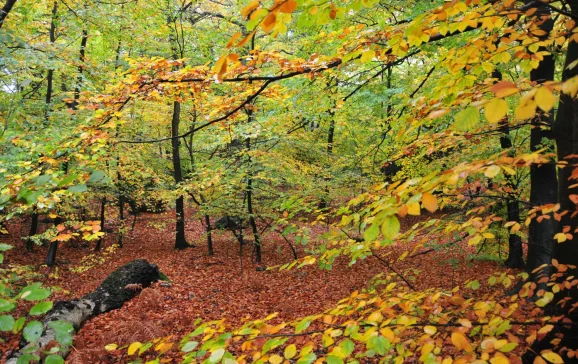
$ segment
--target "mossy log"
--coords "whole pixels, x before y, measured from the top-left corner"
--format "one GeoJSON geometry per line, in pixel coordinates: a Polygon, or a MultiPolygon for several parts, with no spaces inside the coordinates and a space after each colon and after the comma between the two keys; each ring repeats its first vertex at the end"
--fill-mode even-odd
{"type": "MultiPolygon", "coordinates": [[[[43,321],[43,332],[37,343],[33,344],[24,342],[20,349],[8,360],[8,364],[16,363],[18,358],[36,347],[40,346],[40,351],[49,344],[57,341],[57,334],[50,324],[51,322],[62,321],[71,324],[75,333],[91,317],[122,307],[123,304],[137,295],[140,290],[133,287],[146,288],[161,277],[158,267],[145,260],[141,259],[132,261],[112,272],[100,285],[97,289],[81,298],[72,300],[55,302],[54,306],[46,315],[43,321]]],[[[68,353],[68,348],[62,350],[59,354],[65,357],[68,353]]]]}

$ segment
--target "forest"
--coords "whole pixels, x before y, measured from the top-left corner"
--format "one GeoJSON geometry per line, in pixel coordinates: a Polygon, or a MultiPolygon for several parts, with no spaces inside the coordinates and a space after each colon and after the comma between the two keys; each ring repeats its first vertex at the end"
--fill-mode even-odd
{"type": "Polygon", "coordinates": [[[578,189],[578,0],[1,0],[0,19],[0,363],[269,363],[273,364],[350,363],[578,363],[578,189]]]}

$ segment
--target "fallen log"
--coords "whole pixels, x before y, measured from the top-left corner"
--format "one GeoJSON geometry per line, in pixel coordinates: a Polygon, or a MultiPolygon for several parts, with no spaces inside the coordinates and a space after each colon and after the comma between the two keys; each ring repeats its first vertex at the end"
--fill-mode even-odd
{"type": "Polygon", "coordinates": [[[132,261],[112,272],[101,284],[97,289],[81,298],[72,300],[55,302],[54,306],[46,315],[43,321],[43,332],[36,343],[26,343],[8,360],[6,364],[15,364],[19,357],[35,355],[45,349],[49,349],[57,345],[60,349],[58,354],[65,358],[72,343],[72,335],[91,317],[122,307],[123,304],[137,295],[139,291],[133,287],[145,288],[160,279],[160,273],[157,266],[142,259],[132,261]],[[70,331],[67,335],[62,335],[63,329],[70,331]]]}

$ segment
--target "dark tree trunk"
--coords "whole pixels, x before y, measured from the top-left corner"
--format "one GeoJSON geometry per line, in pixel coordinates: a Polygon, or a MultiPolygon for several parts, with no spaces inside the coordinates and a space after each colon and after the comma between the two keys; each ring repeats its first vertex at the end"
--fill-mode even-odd
{"type": "MultiPolygon", "coordinates": [[[[160,278],[160,273],[157,266],[144,260],[134,260],[112,272],[101,284],[97,289],[81,298],[68,301],[59,301],[55,303],[53,309],[47,313],[43,321],[44,330],[38,342],[41,349],[50,343],[56,341],[56,333],[48,324],[54,321],[64,321],[70,323],[75,332],[91,317],[122,307],[123,304],[137,295],[140,290],[134,289],[129,285],[135,285],[141,288],[147,287],[160,278]]],[[[23,355],[28,347],[27,345],[14,354],[7,363],[13,364],[17,363],[17,358],[23,355]]],[[[59,353],[65,358],[68,353],[68,347],[59,353]]]]}
{"type": "Polygon", "coordinates": [[[50,267],[53,266],[56,262],[56,257],[58,246],[58,241],[51,241],[49,247],[49,249],[46,260],[46,265],[50,267]]]}
{"type": "MultiPolygon", "coordinates": [[[[253,202],[253,183],[252,160],[249,155],[247,170],[248,170],[247,175],[246,193],[247,201],[247,212],[249,216],[249,223],[251,227],[254,238],[255,250],[255,259],[257,264],[262,264],[262,248],[260,236],[257,226],[254,213],[253,202]]],[[[247,123],[250,124],[253,120],[253,115],[251,110],[247,110],[247,123]]],[[[251,138],[246,138],[246,150],[249,151],[251,150],[251,138]]],[[[241,242],[241,250],[243,244],[241,242]]],[[[242,249],[241,252],[242,255],[242,249]]]]}
{"type": "MultiPolygon", "coordinates": [[[[172,158],[174,173],[174,178],[177,185],[183,182],[180,153],[179,148],[180,142],[178,137],[179,133],[181,106],[178,101],[174,101],[173,106],[173,111],[171,127],[172,158]]],[[[184,249],[189,247],[185,237],[185,226],[184,203],[184,196],[180,195],[176,200],[176,232],[175,249],[184,249]]]]}
{"type": "MultiPolygon", "coordinates": [[[[45,100],[46,108],[45,119],[48,121],[49,114],[51,109],[52,96],[53,92],[53,85],[54,69],[50,68],[47,74],[47,88],[45,100]]],[[[50,43],[54,44],[56,40],[56,19],[58,6],[58,2],[54,0],[53,5],[52,14],[50,26],[49,35],[50,43]]]]}
{"type": "Polygon", "coordinates": [[[205,215],[204,217],[206,226],[207,241],[208,255],[213,257],[214,253],[212,237],[212,228],[209,215],[205,215]]]}
{"type": "Polygon", "coordinates": [[[6,18],[10,12],[17,1],[18,0],[8,0],[0,11],[0,27],[1,29],[3,25],[6,18]]]}
{"type": "MultiPolygon", "coordinates": [[[[524,268],[525,264],[523,255],[522,242],[521,237],[515,233],[511,232],[510,231],[508,239],[509,245],[508,256],[504,264],[508,267],[513,268],[524,268]]],[[[518,188],[511,175],[506,174],[506,179],[507,185],[510,190],[507,195],[506,203],[507,211],[507,221],[520,223],[520,218],[519,203],[515,192],[518,188]]],[[[503,134],[500,138],[500,142],[501,148],[506,150],[512,147],[512,141],[510,135],[510,130],[507,118],[502,121],[500,130],[503,134]]],[[[498,71],[494,71],[492,77],[498,80],[502,80],[502,74],[498,71]]]]}
{"type": "MultiPolygon", "coordinates": [[[[123,243],[124,227],[125,223],[124,222],[124,198],[122,190],[121,192],[120,190],[118,198],[119,216],[119,230],[118,232],[119,236],[117,242],[119,246],[119,247],[123,247],[123,243]]],[[[118,178],[120,182],[120,173],[118,173],[118,178]]]]}
{"type": "MultiPolygon", "coordinates": [[[[100,231],[104,233],[105,215],[106,201],[106,197],[103,197],[101,201],[100,220],[100,231]]],[[[94,251],[100,251],[102,244],[103,239],[101,236],[97,241],[94,251]]]]}
{"type": "Polygon", "coordinates": [[[87,44],[88,37],[88,33],[85,28],[82,32],[82,36],[79,54],[79,59],[80,63],[78,67],[78,74],[76,83],[74,91],[74,99],[71,106],[72,110],[76,110],[79,102],[80,94],[80,86],[82,82],[82,76],[85,65],[84,66],[85,60],[85,52],[87,44]]]}
{"type": "Polygon", "coordinates": [[[38,221],[39,217],[38,212],[34,211],[31,216],[31,221],[30,228],[28,236],[26,240],[26,247],[28,251],[32,251],[33,249],[34,243],[31,238],[33,236],[37,234],[38,226],[38,221]]]}
{"type": "MultiPolygon", "coordinates": [[[[527,268],[529,273],[543,265],[550,265],[554,246],[553,237],[557,229],[557,222],[551,214],[548,219],[544,219],[540,222],[532,218],[529,229],[527,268]]],[[[530,196],[530,203],[534,206],[540,206],[557,203],[557,182],[556,167],[554,162],[542,165],[532,165],[530,172],[531,185],[530,196]]],[[[551,129],[553,118],[539,110],[533,120],[530,139],[530,147],[533,152],[544,148],[544,144],[554,140],[551,129]]],[[[539,66],[531,72],[531,80],[540,83],[553,80],[555,65],[553,55],[545,55],[539,66]]],[[[553,28],[550,9],[545,5],[539,5],[535,15],[535,19],[547,18],[540,26],[547,38],[553,28]]],[[[548,268],[534,275],[534,280],[538,280],[542,275],[548,275],[548,268]]]]}

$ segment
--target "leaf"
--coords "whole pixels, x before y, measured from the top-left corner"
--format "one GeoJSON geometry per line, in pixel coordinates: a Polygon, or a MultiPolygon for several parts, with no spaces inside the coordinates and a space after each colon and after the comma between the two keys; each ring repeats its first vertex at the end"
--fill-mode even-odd
{"type": "Polygon", "coordinates": [[[496,123],[504,119],[507,114],[508,109],[508,105],[506,101],[498,98],[495,98],[485,105],[484,110],[484,114],[489,123],[496,123]]]}
{"type": "Polygon", "coordinates": [[[536,103],[539,108],[546,112],[550,111],[555,105],[557,99],[549,88],[544,85],[537,90],[535,96],[534,94],[534,99],[536,103]]]}
{"type": "Polygon", "coordinates": [[[70,175],[66,177],[57,184],[57,187],[61,187],[71,183],[72,182],[79,176],[77,175],[70,175]]]}
{"type": "Polygon", "coordinates": [[[106,176],[104,172],[102,171],[94,171],[91,175],[88,181],[88,183],[95,183],[102,182],[105,178],[106,176]]]}
{"type": "Polygon", "coordinates": [[[118,345],[116,344],[109,344],[105,346],[105,350],[109,351],[113,351],[117,349],[118,345]]]}
{"type": "Polygon", "coordinates": [[[38,301],[42,300],[46,298],[50,295],[50,291],[41,287],[39,283],[35,283],[26,287],[21,291],[20,298],[25,300],[32,301],[38,301]]]}
{"type": "Polygon", "coordinates": [[[430,193],[424,192],[422,195],[422,204],[424,208],[430,212],[435,212],[438,208],[438,202],[436,197],[430,193]]]}
{"type": "Polygon", "coordinates": [[[295,356],[297,352],[296,345],[292,344],[291,344],[284,349],[284,355],[285,359],[291,359],[295,356]]]}
{"type": "Polygon", "coordinates": [[[52,176],[53,175],[39,175],[35,180],[35,185],[38,187],[40,187],[47,183],[47,182],[51,180],[52,176]]]}
{"type": "Polygon", "coordinates": [[[68,189],[69,192],[74,193],[82,193],[87,191],[88,189],[86,185],[84,184],[77,184],[79,185],[70,186],[68,189]]]}
{"type": "Polygon", "coordinates": [[[364,231],[364,240],[368,242],[370,242],[374,240],[378,237],[379,233],[379,225],[374,223],[368,228],[364,231]]]}
{"type": "Polygon", "coordinates": [[[431,336],[432,335],[433,335],[437,332],[437,328],[433,326],[424,326],[424,332],[431,336]]]}
{"type": "Polygon", "coordinates": [[[491,179],[492,179],[498,175],[500,173],[501,169],[498,165],[492,165],[488,167],[484,173],[485,176],[491,179]]]}
{"type": "Polygon", "coordinates": [[[24,339],[25,339],[29,342],[35,342],[41,337],[43,330],[43,324],[39,321],[35,320],[30,322],[24,327],[23,334],[24,339]]]}
{"type": "Polygon", "coordinates": [[[291,13],[296,9],[297,5],[297,1],[293,0],[287,0],[278,8],[279,12],[284,13],[291,13]]]}
{"type": "Polygon", "coordinates": [[[467,338],[460,332],[455,331],[451,335],[451,340],[453,344],[457,349],[467,351],[465,352],[470,352],[472,351],[472,347],[467,338]]]}
{"type": "Polygon", "coordinates": [[[495,96],[499,98],[503,98],[514,94],[519,92],[518,88],[517,87],[513,82],[507,81],[502,81],[493,85],[490,89],[495,95],[495,96]]]}
{"type": "Polygon", "coordinates": [[[275,13],[270,13],[264,20],[262,24],[262,27],[265,32],[267,32],[271,31],[274,27],[276,23],[277,18],[275,13]]]}
{"type": "Polygon", "coordinates": [[[508,352],[510,352],[516,348],[518,344],[514,342],[509,342],[509,343],[503,346],[499,349],[499,351],[507,353],[508,352]]]}
{"type": "Polygon", "coordinates": [[[15,321],[14,317],[10,315],[1,315],[0,318],[0,331],[10,331],[14,328],[15,321]]]}
{"type": "Polygon", "coordinates": [[[210,363],[216,363],[220,361],[223,356],[225,352],[225,350],[224,348],[220,348],[213,351],[208,359],[210,363]]]}
{"type": "Polygon", "coordinates": [[[274,354],[269,357],[269,363],[274,364],[280,364],[283,362],[284,358],[276,354],[274,354]]]}
{"type": "Polygon", "coordinates": [[[142,343],[138,342],[134,342],[129,345],[127,352],[128,355],[133,355],[142,345],[142,343]]]}
{"type": "Polygon", "coordinates": [[[540,355],[541,357],[551,363],[556,364],[563,364],[564,362],[562,358],[557,354],[553,352],[549,351],[550,352],[541,352],[540,355]]]}
{"type": "Polygon", "coordinates": [[[199,343],[195,341],[188,341],[181,349],[181,351],[186,353],[192,351],[197,347],[199,343]]]}
{"type": "Polygon", "coordinates": [[[2,243],[0,243],[0,251],[7,251],[13,249],[13,246],[8,244],[2,243]]]}
{"type": "Polygon", "coordinates": [[[228,57],[225,55],[224,55],[219,58],[219,59],[215,64],[213,68],[213,71],[217,73],[219,78],[226,72],[227,68],[227,63],[228,57]]]}
{"type": "Polygon", "coordinates": [[[49,311],[53,306],[53,302],[51,301],[46,301],[44,302],[40,302],[35,305],[30,309],[29,314],[33,316],[41,315],[49,311]]]}
{"type": "Polygon", "coordinates": [[[373,336],[368,340],[367,344],[367,348],[374,351],[378,354],[381,355],[385,355],[388,350],[389,352],[390,346],[390,342],[384,337],[380,335],[376,335],[378,336],[373,336]]]}
{"type": "Polygon", "coordinates": [[[480,118],[479,114],[479,110],[475,107],[467,107],[467,108],[457,113],[454,117],[454,125],[457,130],[462,131],[466,131],[470,130],[478,124],[480,118]]]}
{"type": "Polygon", "coordinates": [[[0,312],[8,312],[12,310],[16,307],[16,304],[5,299],[1,298],[0,299],[0,312]]]}
{"type": "Polygon", "coordinates": [[[386,239],[392,240],[399,233],[400,229],[400,223],[396,216],[394,215],[390,215],[385,218],[381,226],[381,231],[383,235],[386,239]]]}
{"type": "Polygon", "coordinates": [[[516,108],[515,115],[517,120],[523,120],[530,119],[534,117],[536,113],[536,103],[533,101],[528,101],[521,104],[516,108]]]}
{"type": "Polygon", "coordinates": [[[52,354],[47,356],[44,361],[44,364],[64,364],[65,362],[63,358],[61,356],[52,354]]]}
{"type": "Polygon", "coordinates": [[[408,209],[407,212],[409,215],[418,216],[420,215],[420,204],[417,202],[413,202],[415,203],[408,203],[407,205],[408,209]]]}

